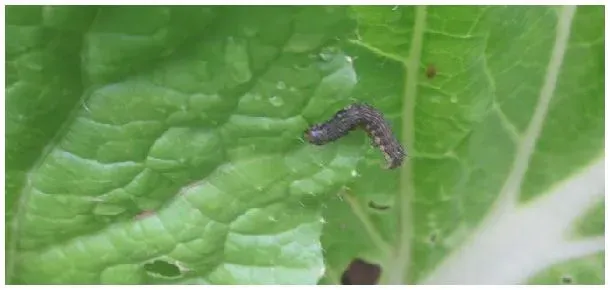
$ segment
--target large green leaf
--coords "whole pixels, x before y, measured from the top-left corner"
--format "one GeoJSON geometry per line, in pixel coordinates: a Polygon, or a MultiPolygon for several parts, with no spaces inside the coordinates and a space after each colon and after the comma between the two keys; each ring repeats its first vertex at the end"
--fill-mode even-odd
{"type": "MultiPolygon", "coordinates": [[[[353,94],[382,108],[394,122],[410,152],[410,164],[399,173],[382,173],[373,164],[376,156],[370,154],[358,167],[360,178],[352,184],[348,201],[353,213],[338,212],[334,217],[335,226],[324,234],[325,247],[329,247],[328,262],[331,269],[344,269],[354,255],[379,263],[384,271],[381,278],[385,283],[564,283],[558,271],[543,277],[537,274],[557,263],[583,264],[579,259],[604,250],[603,213],[603,78],[603,10],[599,7],[416,7],[356,7],[352,9],[359,27],[346,48],[356,59],[355,66],[360,81],[353,94]],[[343,223],[354,220],[361,222],[344,229],[358,238],[335,235],[343,223]],[[592,223],[598,224],[583,237],[577,233],[581,223],[589,230],[592,223]],[[382,211],[375,203],[391,207],[382,211]]],[[[577,277],[576,271],[591,273],[568,281],[579,283],[603,283],[603,262],[589,259],[588,269],[563,267],[563,275],[577,277]]]]}
{"type": "Polygon", "coordinates": [[[6,82],[6,275],[11,284],[152,284],[156,283],[219,284],[295,284],[338,283],[345,268],[356,257],[381,265],[381,283],[603,283],[604,216],[603,191],[604,16],[602,7],[204,7],[14,7],[7,7],[6,82]],[[304,143],[301,132],[354,100],[367,101],[385,113],[409,153],[405,164],[398,170],[382,170],[383,158],[360,131],[332,144],[319,147],[304,143]]]}

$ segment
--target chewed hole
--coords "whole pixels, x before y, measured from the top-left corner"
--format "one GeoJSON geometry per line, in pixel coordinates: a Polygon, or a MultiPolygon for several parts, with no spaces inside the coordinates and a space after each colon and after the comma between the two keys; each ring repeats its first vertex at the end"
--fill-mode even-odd
{"type": "Polygon", "coordinates": [[[561,283],[564,284],[572,284],[573,282],[573,278],[569,276],[563,276],[561,279],[561,283]]]}
{"type": "Polygon", "coordinates": [[[377,284],[379,278],[381,273],[381,269],[379,265],[369,263],[361,259],[357,258],[352,261],[344,272],[341,278],[341,285],[373,285],[377,284]]]}
{"type": "Polygon", "coordinates": [[[169,262],[161,260],[157,260],[153,262],[145,264],[144,269],[149,273],[171,278],[177,277],[181,275],[181,272],[178,266],[169,262]]]}
{"type": "Polygon", "coordinates": [[[369,201],[368,206],[372,209],[383,211],[390,209],[390,207],[389,205],[379,204],[373,201],[369,201]]]}

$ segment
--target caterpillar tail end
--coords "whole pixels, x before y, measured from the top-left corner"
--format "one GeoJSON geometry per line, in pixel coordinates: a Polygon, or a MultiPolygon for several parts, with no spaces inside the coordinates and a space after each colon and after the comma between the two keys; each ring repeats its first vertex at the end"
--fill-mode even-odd
{"type": "Polygon", "coordinates": [[[401,154],[401,156],[395,158],[389,157],[391,156],[386,155],[386,163],[383,167],[384,169],[389,170],[396,169],[402,166],[405,157],[407,157],[403,154],[401,154]]]}

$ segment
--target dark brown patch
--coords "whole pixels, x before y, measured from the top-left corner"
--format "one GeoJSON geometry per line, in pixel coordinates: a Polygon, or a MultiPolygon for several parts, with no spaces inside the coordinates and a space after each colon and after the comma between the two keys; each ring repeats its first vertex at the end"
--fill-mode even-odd
{"type": "Polygon", "coordinates": [[[369,263],[361,259],[357,259],[352,260],[352,261],[344,272],[341,278],[341,285],[373,285],[377,284],[379,278],[381,273],[381,269],[379,265],[369,263]]]}
{"type": "Polygon", "coordinates": [[[433,79],[437,74],[437,70],[435,66],[431,64],[427,67],[426,71],[426,75],[428,79],[433,79]]]}
{"type": "Polygon", "coordinates": [[[372,140],[372,145],[379,148],[382,152],[387,162],[386,169],[393,169],[399,167],[402,163],[406,153],[401,144],[393,134],[390,126],[388,122],[380,112],[370,105],[362,103],[356,103],[350,105],[339,111],[329,120],[323,123],[313,125],[304,132],[305,138],[308,142],[317,145],[323,145],[336,140],[346,135],[351,131],[358,128],[363,129],[372,140]]]}

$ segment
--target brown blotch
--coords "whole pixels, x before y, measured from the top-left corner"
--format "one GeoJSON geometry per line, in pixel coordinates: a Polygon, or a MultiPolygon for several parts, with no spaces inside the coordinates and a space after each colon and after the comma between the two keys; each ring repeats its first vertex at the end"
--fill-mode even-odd
{"type": "Polygon", "coordinates": [[[380,276],[381,272],[380,266],[375,264],[369,263],[361,259],[357,258],[352,261],[344,272],[341,278],[341,285],[376,285],[380,276]]]}
{"type": "Polygon", "coordinates": [[[153,210],[146,210],[137,214],[137,215],[133,218],[137,220],[141,220],[143,219],[151,216],[155,214],[155,211],[153,210]]]}
{"type": "Polygon", "coordinates": [[[426,75],[428,79],[432,79],[437,75],[437,71],[436,67],[432,64],[431,64],[427,66],[426,71],[426,75]]]}

